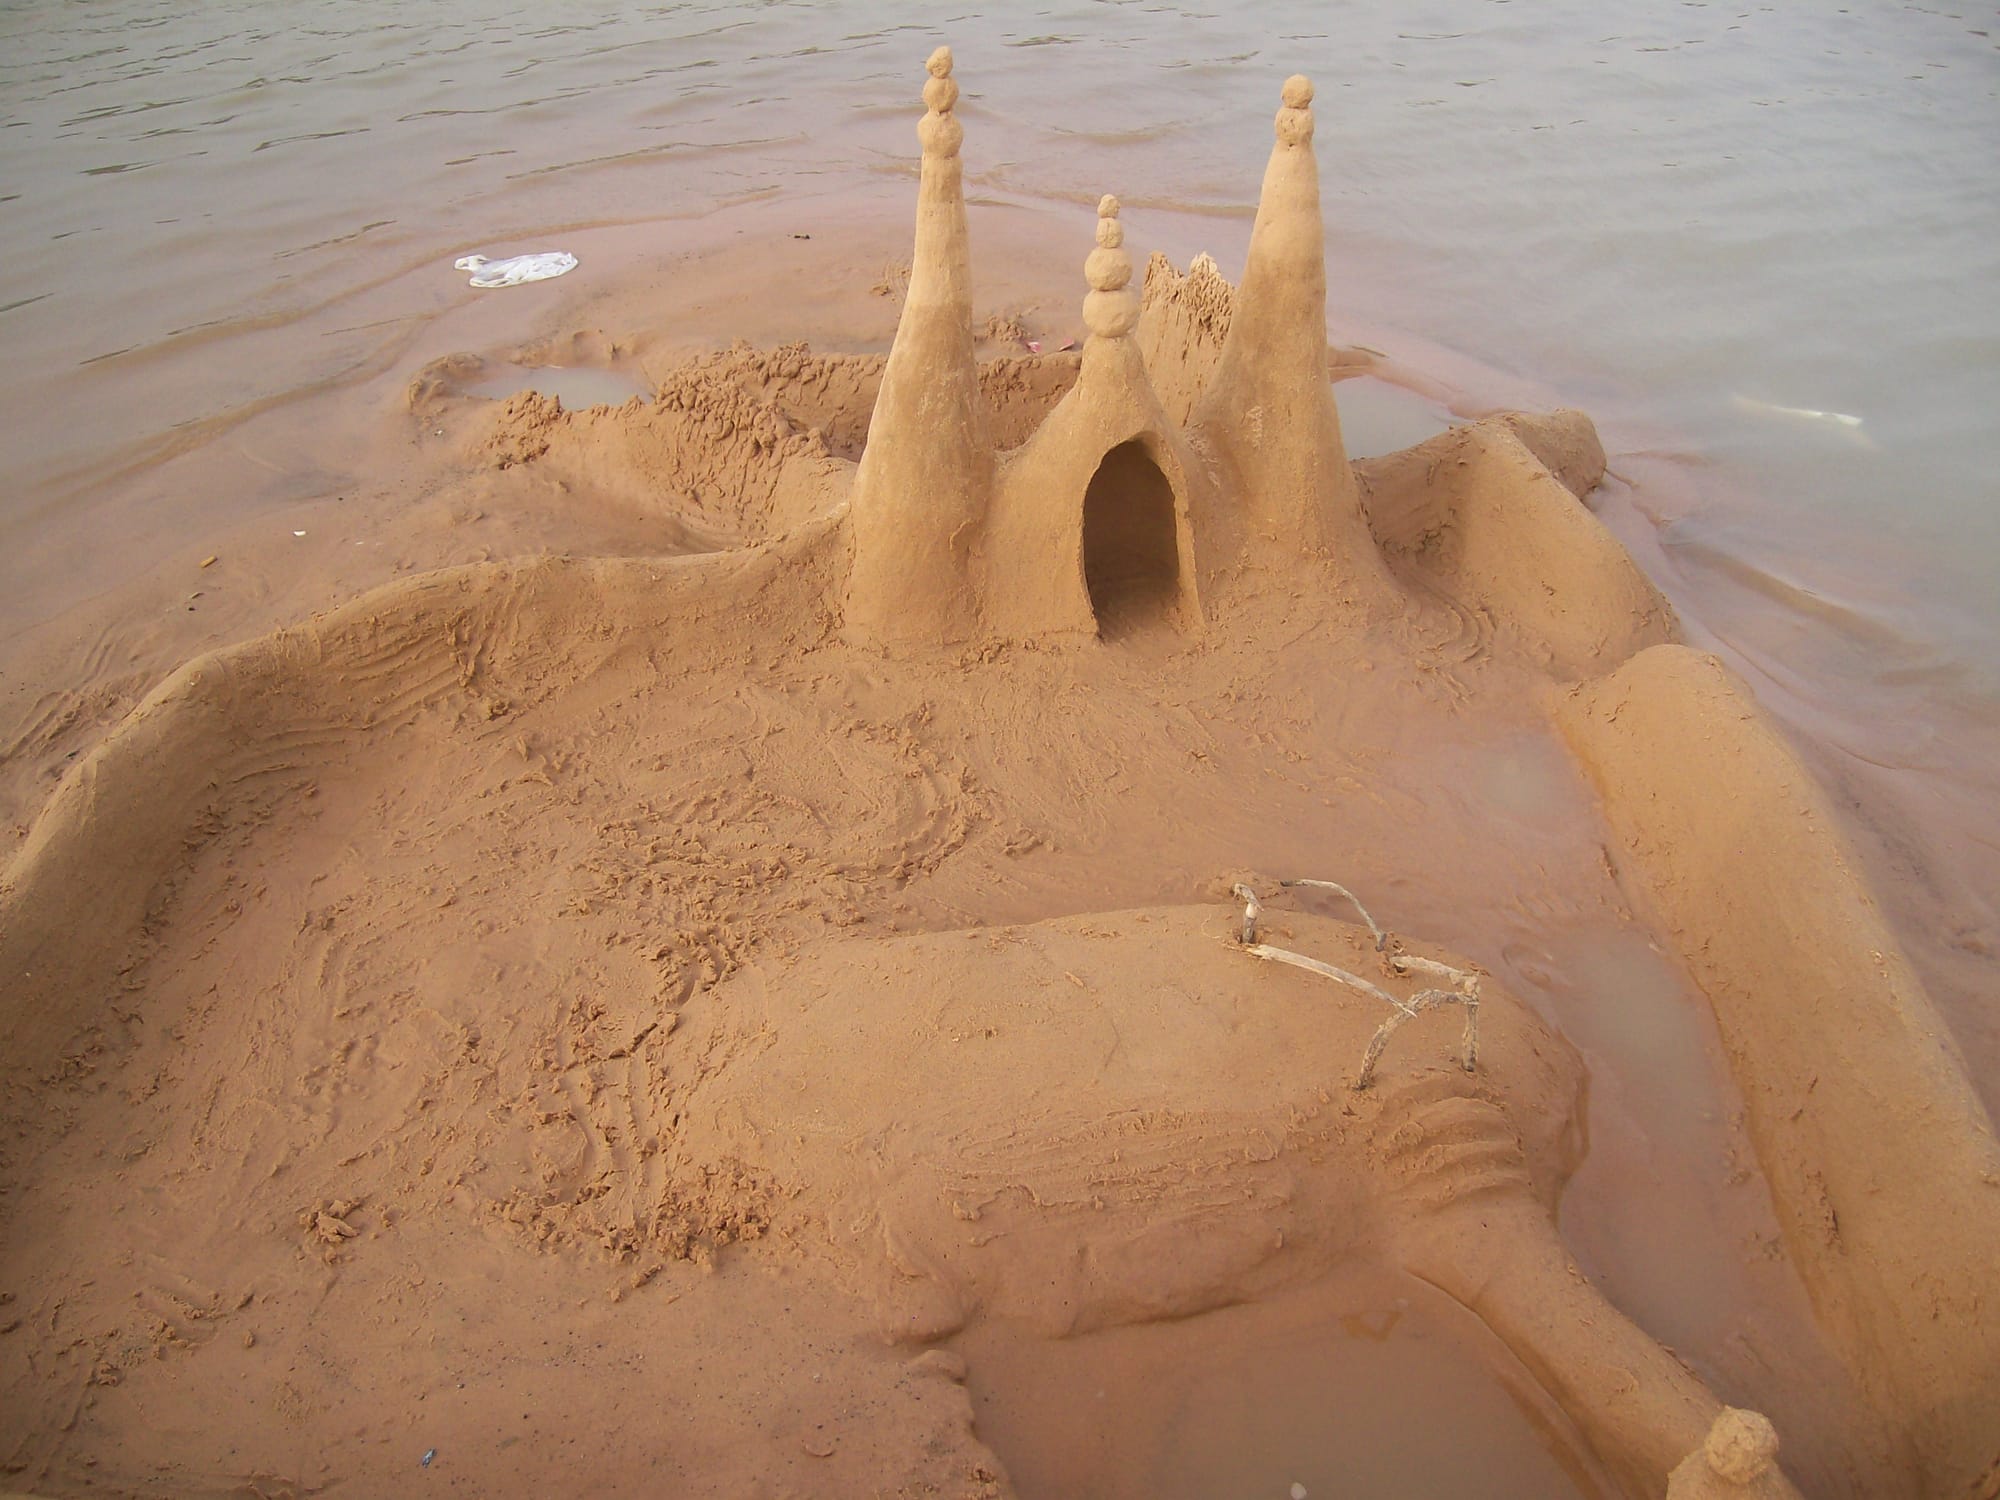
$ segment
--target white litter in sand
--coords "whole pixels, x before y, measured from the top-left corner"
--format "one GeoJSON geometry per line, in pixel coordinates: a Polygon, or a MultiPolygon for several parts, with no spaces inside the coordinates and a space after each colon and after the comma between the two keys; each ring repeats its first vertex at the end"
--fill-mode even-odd
{"type": "Polygon", "coordinates": [[[521,255],[494,261],[478,254],[461,257],[454,263],[456,269],[474,271],[469,284],[478,288],[492,288],[518,285],[557,277],[575,268],[578,262],[574,255],[564,251],[551,251],[521,255]]]}
{"type": "Polygon", "coordinates": [[[1769,403],[1736,393],[1731,399],[1739,409],[1760,414],[1783,416],[1828,423],[1847,428],[1860,428],[1865,420],[1861,416],[1825,410],[1769,403]]]}
{"type": "Polygon", "coordinates": [[[1850,413],[1769,403],[1734,392],[1731,398],[1736,409],[1763,417],[1817,424],[1834,429],[1855,446],[1871,451],[1879,451],[1879,444],[1864,430],[1864,418],[1850,413]]]}

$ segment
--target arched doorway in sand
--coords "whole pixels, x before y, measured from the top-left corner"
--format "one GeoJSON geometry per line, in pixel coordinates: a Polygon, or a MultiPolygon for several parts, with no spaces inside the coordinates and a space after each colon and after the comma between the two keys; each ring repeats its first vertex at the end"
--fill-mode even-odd
{"type": "Polygon", "coordinates": [[[1103,457],[1087,488],[1083,508],[1083,550],[1085,582],[1101,638],[1113,640],[1159,626],[1178,624],[1182,592],[1180,543],[1175,496],[1169,480],[1137,439],[1115,446],[1103,457]]]}

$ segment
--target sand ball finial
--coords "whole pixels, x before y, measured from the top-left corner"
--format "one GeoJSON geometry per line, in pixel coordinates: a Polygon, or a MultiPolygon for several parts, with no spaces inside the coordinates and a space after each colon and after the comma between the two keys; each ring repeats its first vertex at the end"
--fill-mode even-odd
{"type": "Polygon", "coordinates": [[[922,92],[928,113],[919,123],[919,140],[926,152],[943,157],[956,156],[963,139],[963,127],[951,114],[961,92],[952,77],[953,59],[949,46],[939,46],[925,63],[928,76],[922,92]]]}
{"type": "Polygon", "coordinates": [[[1760,1413],[1744,1409],[1725,1407],[1716,1417],[1702,1447],[1709,1467],[1715,1475],[1734,1485],[1747,1485],[1768,1471],[1775,1461],[1779,1446],[1774,1426],[1760,1413]]]}
{"type": "Polygon", "coordinates": [[[1100,199],[1098,207],[1099,220],[1096,230],[1096,245],[1106,249],[1119,249],[1123,243],[1123,225],[1119,222],[1120,204],[1116,196],[1106,195],[1100,199]]]}
{"type": "Polygon", "coordinates": [[[1310,107],[1314,94],[1312,82],[1303,75],[1293,75],[1285,80],[1281,92],[1282,106],[1275,119],[1275,135],[1280,144],[1295,146],[1310,143],[1314,130],[1314,122],[1310,107]]]}
{"type": "Polygon", "coordinates": [[[1132,261],[1123,247],[1123,228],[1118,216],[1122,208],[1116,196],[1106,194],[1099,200],[1095,247],[1085,262],[1085,275],[1091,290],[1084,303],[1084,319],[1090,334],[1097,337],[1119,337],[1130,332],[1138,320],[1138,298],[1128,289],[1133,273],[1132,261]]]}

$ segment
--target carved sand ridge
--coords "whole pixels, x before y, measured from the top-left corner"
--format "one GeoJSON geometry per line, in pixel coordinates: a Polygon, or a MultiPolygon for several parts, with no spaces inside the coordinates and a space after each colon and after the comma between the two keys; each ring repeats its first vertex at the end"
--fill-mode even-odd
{"type": "MultiPolygon", "coordinates": [[[[1123,209],[1104,196],[1083,258],[1085,344],[1076,359],[979,359],[953,56],[928,60],[910,283],[887,359],[737,348],[667,371],[655,400],[574,413],[533,394],[475,411],[427,371],[411,399],[481,472],[610,495],[657,526],[661,556],[474,564],[410,579],[185,665],[63,777],[0,882],[0,1074],[8,1219],[0,1251],[0,1463],[27,1488],[162,1493],[407,1482],[363,1437],[419,1388],[383,1372],[388,1341],[428,1328],[439,1423],[469,1370],[533,1418],[556,1401],[506,1383],[562,1361],[522,1351],[608,1289],[636,1343],[616,1390],[593,1381],[577,1417],[629,1435],[666,1489],[1002,1495],[1006,1468],[975,1431],[957,1338],[993,1320],[1064,1339],[1258,1301],[1365,1260],[1420,1279],[1469,1312],[1577,1440],[1585,1479],[1632,1495],[1792,1494],[1791,1453],[1850,1453],[1846,1482],[1882,1493],[1995,1494],[2000,1477],[2000,1149],[1942,1028],[1851,866],[1824,800],[1737,682],[1677,641],[1673,612],[1585,503],[1605,456],[1581,413],[1488,417],[1399,454],[1350,465],[1328,376],[1324,239],[1310,82],[1286,79],[1242,283],[1153,261],[1137,288],[1123,209]],[[1555,1226],[1582,1132],[1583,1063],[1551,1023],[1465,955],[1501,946],[1503,896],[1576,882],[1598,908],[1623,903],[1598,839],[1602,826],[1714,1010],[1791,1260],[1829,1345],[1860,1391],[1848,1434],[1791,1433],[1799,1380],[1695,1372],[1586,1278],[1555,1226]],[[1473,825],[1448,769],[1482,743],[1480,721],[1575,752],[1602,803],[1510,841],[1473,825]],[[1454,947],[1330,920],[1269,877],[1323,871],[1331,848],[1356,891],[1414,882],[1454,947]],[[1259,935],[1380,986],[1401,1016],[1384,1050],[1380,1004],[1246,949],[1238,887],[1261,908],[1259,935]],[[1476,1067],[1460,1007],[1417,1004],[1447,974],[1478,996],[1476,1067]]],[[[475,1488],[525,1484],[546,1438],[466,1455],[475,1488]]],[[[564,1483],[584,1491],[643,1471],[563,1444],[564,1483]]]]}

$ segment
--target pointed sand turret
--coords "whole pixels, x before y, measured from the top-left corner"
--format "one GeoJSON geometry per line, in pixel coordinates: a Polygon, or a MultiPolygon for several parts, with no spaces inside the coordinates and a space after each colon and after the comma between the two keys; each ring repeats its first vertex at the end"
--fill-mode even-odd
{"type": "Polygon", "coordinates": [[[1296,75],[1286,80],[1245,268],[1216,370],[1195,410],[1192,424],[1224,460],[1239,501],[1233,545],[1247,561],[1270,564],[1303,554],[1327,558],[1351,597],[1386,593],[1391,585],[1367,527],[1342,439],[1328,374],[1324,247],[1310,80],[1296,75]]]}
{"type": "Polygon", "coordinates": [[[984,575],[991,624],[1007,635],[1097,634],[1109,638],[1167,628],[1184,630],[1199,624],[1191,512],[1207,499],[1203,472],[1153,390],[1134,333],[1140,309],[1116,197],[1101,199],[1094,248],[1084,264],[1089,290],[1082,308],[1088,333],[1076,382],[1029,441],[1003,460],[984,575]]]}
{"type": "Polygon", "coordinates": [[[975,361],[969,252],[960,155],[964,131],[953,110],[959,94],[950,49],[941,47],[930,56],[924,96],[928,111],[917,127],[922,155],[915,247],[907,296],[872,417],[851,498],[852,559],[844,612],[847,634],[858,640],[946,642],[967,638],[978,629],[978,613],[967,573],[992,490],[993,458],[975,361]]]}

